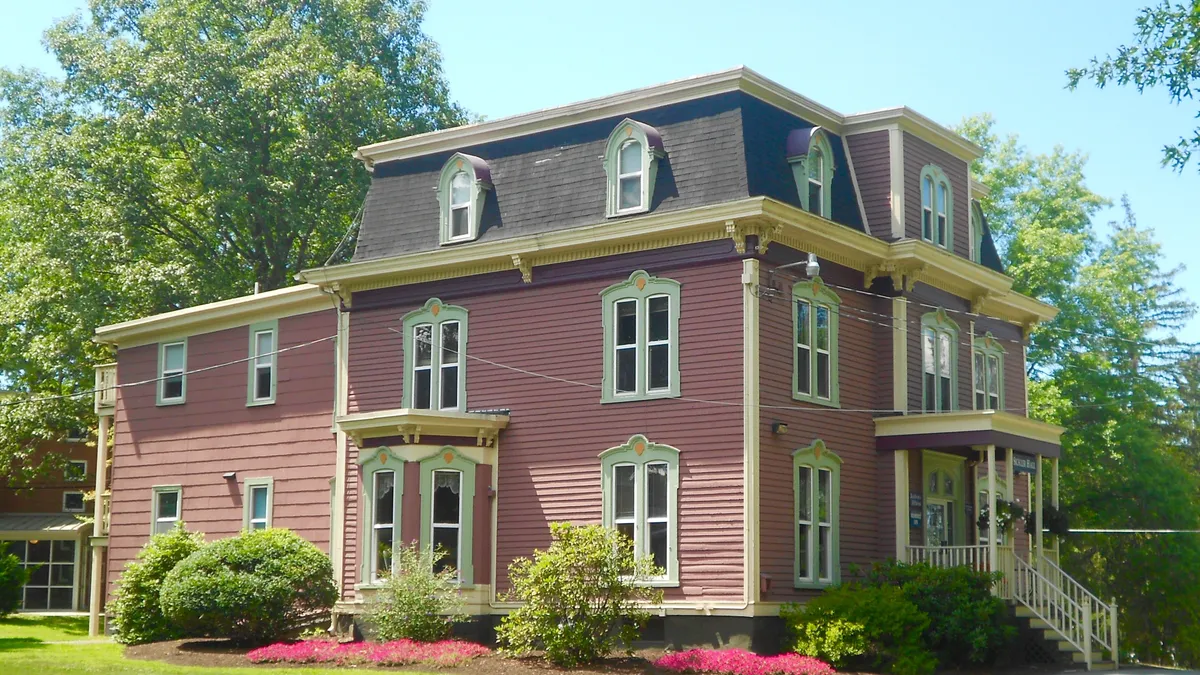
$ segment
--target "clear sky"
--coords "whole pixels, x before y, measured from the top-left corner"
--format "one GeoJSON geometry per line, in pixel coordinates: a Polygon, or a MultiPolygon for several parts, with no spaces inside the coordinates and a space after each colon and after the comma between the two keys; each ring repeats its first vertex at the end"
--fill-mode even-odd
{"type": "MultiPolygon", "coordinates": [[[[1136,11],[1150,0],[1012,0],[1002,3],[926,0],[920,5],[883,1],[814,2],[810,0],[651,2],[535,2],[531,0],[432,0],[425,29],[440,45],[453,97],[474,113],[495,118],[742,65],[841,112],[851,113],[905,104],[948,126],[973,113],[992,112],[1002,133],[1018,133],[1027,147],[1041,153],[1058,144],[1090,155],[1087,174],[1091,189],[1116,201],[1127,193],[1141,225],[1154,228],[1170,264],[1190,266],[1178,279],[1193,300],[1200,301],[1200,263],[1190,261],[1200,250],[1193,197],[1200,195],[1200,163],[1195,161],[1182,175],[1160,166],[1161,147],[1194,127],[1193,109],[1173,107],[1161,91],[1143,95],[1124,89],[1066,91],[1064,70],[1130,41],[1136,11]]],[[[40,45],[40,33],[53,20],[84,6],[84,0],[0,0],[0,66],[56,67],[40,45]]],[[[1200,342],[1200,319],[1193,319],[1182,337],[1200,342]]],[[[1120,215],[1112,209],[1097,220],[1097,228],[1120,215]]]]}

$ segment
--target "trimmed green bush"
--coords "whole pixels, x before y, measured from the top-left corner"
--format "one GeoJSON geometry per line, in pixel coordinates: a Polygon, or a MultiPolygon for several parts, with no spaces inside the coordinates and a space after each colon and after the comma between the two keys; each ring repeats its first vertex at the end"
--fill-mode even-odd
{"type": "Polygon", "coordinates": [[[177,564],[203,546],[203,534],[186,531],[180,522],[170,532],[154,535],[133,560],[128,562],[117,583],[113,598],[106,607],[107,619],[117,641],[126,644],[137,644],[180,638],[183,634],[165,619],[160,607],[160,592],[164,579],[177,564]]]}
{"type": "Polygon", "coordinates": [[[420,549],[414,546],[398,548],[393,561],[393,571],[383,582],[367,612],[367,621],[375,627],[375,639],[382,642],[406,639],[424,642],[434,642],[447,637],[454,623],[466,620],[455,569],[449,567],[439,572],[434,572],[434,563],[446,554],[440,547],[436,553],[430,548],[420,549]]]}
{"type": "Polygon", "coordinates": [[[300,627],[305,619],[330,609],[338,597],[329,558],[310,542],[285,529],[245,531],[234,537],[213,542],[188,556],[169,573],[163,583],[160,598],[163,615],[187,635],[227,638],[238,644],[255,644],[277,639],[300,627]]]}
{"type": "Polygon", "coordinates": [[[1001,575],[973,570],[968,567],[937,568],[924,564],[911,565],[890,561],[874,564],[866,575],[865,585],[899,588],[907,599],[931,619],[924,637],[928,647],[935,652],[942,667],[967,667],[973,665],[990,665],[1006,649],[1016,635],[1016,629],[1008,623],[1006,607],[1000,599],[992,595],[991,588],[1001,575]]]}
{"type": "Polygon", "coordinates": [[[566,523],[551,523],[552,544],[546,551],[536,550],[533,559],[518,558],[508,567],[512,590],[506,599],[523,603],[519,608],[504,618],[497,630],[497,638],[507,651],[520,654],[542,648],[547,659],[560,667],[571,668],[606,656],[623,643],[627,648],[638,636],[649,615],[640,603],[661,604],[662,592],[638,583],[660,572],[649,558],[635,558],[631,540],[615,530],[598,525],[576,526],[566,523]]]}
{"type": "Polygon", "coordinates": [[[0,619],[20,609],[22,602],[23,585],[28,581],[29,573],[22,565],[20,559],[15,555],[8,552],[8,542],[0,542],[0,619]]]}
{"type": "Polygon", "coordinates": [[[924,645],[923,634],[929,624],[929,618],[907,599],[898,588],[862,586],[852,584],[832,588],[803,606],[792,604],[784,605],[780,614],[788,630],[788,648],[792,651],[827,661],[839,669],[847,668],[889,672],[898,675],[926,675],[933,672],[937,663],[935,656],[924,645]]]}

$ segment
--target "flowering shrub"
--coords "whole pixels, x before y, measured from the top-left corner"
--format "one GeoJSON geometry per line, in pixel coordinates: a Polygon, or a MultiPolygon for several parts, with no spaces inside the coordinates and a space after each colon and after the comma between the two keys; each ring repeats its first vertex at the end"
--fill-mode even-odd
{"type": "Polygon", "coordinates": [[[454,640],[446,640],[438,642],[419,642],[408,640],[400,640],[383,643],[370,643],[364,642],[340,643],[329,640],[309,640],[293,643],[277,643],[250,651],[246,657],[253,663],[319,664],[354,665],[454,667],[461,665],[474,658],[491,653],[488,648],[478,644],[454,640]]]}
{"type": "Polygon", "coordinates": [[[715,650],[711,649],[695,649],[665,655],[654,662],[656,668],[683,673],[716,673],[724,675],[832,675],[836,672],[831,666],[815,658],[796,654],[784,654],[773,656],[762,656],[740,649],[715,650]]]}

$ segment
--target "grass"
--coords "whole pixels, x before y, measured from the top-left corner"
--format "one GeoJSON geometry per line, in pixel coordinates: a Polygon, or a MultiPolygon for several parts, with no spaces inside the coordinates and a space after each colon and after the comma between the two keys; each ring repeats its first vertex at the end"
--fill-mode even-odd
{"type": "MultiPolygon", "coordinates": [[[[39,675],[112,674],[123,675],[240,675],[277,673],[279,668],[216,668],[179,666],[155,661],[125,659],[123,646],[112,642],[98,642],[87,637],[87,617],[13,615],[0,621],[0,673],[35,673],[39,675]]],[[[351,669],[283,668],[290,675],[347,675],[351,669]]]]}

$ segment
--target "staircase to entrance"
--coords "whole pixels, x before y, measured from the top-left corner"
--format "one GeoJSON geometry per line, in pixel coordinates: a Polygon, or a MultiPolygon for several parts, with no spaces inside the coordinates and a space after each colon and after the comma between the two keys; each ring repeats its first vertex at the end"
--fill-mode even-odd
{"type": "MultiPolygon", "coordinates": [[[[996,569],[1003,576],[994,591],[998,596],[1014,604],[1017,616],[1028,620],[1031,627],[1041,631],[1047,641],[1055,644],[1059,652],[1070,655],[1073,662],[1084,666],[1089,670],[1112,670],[1117,668],[1119,647],[1116,602],[1105,603],[1045,556],[1037,556],[1033,564],[1015,553],[1012,548],[1000,546],[996,569]]],[[[908,546],[909,563],[925,563],[938,567],[966,566],[981,571],[991,571],[987,545],[933,547],[908,546]]]]}

